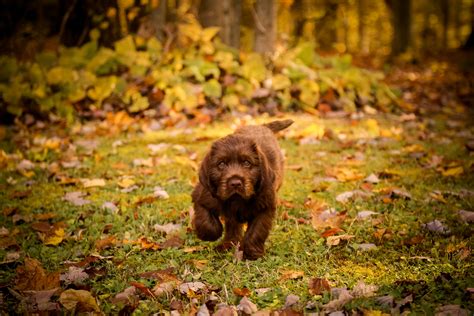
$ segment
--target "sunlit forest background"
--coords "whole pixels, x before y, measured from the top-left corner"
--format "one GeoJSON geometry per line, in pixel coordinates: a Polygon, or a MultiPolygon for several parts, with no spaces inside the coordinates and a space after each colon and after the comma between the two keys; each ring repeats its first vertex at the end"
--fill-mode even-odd
{"type": "MultiPolygon", "coordinates": [[[[0,52],[2,108],[4,120],[8,121],[27,112],[37,115],[56,114],[70,121],[80,111],[102,108],[126,109],[133,114],[153,109],[166,116],[171,111],[199,116],[195,109],[214,105],[220,110],[243,109],[253,104],[255,111],[274,112],[278,110],[298,109],[313,112],[320,106],[326,109],[324,98],[342,100],[342,108],[351,111],[366,104],[386,109],[396,101],[392,91],[379,85],[381,77],[373,73],[367,74],[354,66],[384,70],[393,62],[418,65],[431,56],[450,56],[452,51],[469,50],[473,47],[474,2],[469,0],[401,1],[372,1],[368,0],[280,1],[265,0],[259,1],[206,0],[198,1],[119,0],[77,1],[26,1],[2,1],[0,13],[0,52]]],[[[462,67],[470,67],[469,58],[463,58],[462,67]]]]}

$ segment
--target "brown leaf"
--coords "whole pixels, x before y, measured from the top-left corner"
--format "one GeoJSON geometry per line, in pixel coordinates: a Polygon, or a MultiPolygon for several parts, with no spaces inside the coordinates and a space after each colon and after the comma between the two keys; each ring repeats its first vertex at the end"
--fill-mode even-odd
{"type": "Polygon", "coordinates": [[[151,241],[150,241],[145,237],[141,237],[138,241],[142,249],[147,250],[151,249],[152,250],[157,250],[162,249],[162,245],[158,243],[151,241]]]}
{"type": "Polygon", "coordinates": [[[342,223],[346,217],[346,212],[338,212],[335,210],[328,207],[326,203],[318,200],[313,201],[309,201],[305,203],[305,207],[309,209],[311,213],[311,223],[314,229],[318,230],[328,228],[339,228],[342,223]]]}
{"type": "Polygon", "coordinates": [[[329,246],[334,246],[339,245],[340,241],[346,241],[351,239],[355,237],[354,235],[342,234],[344,235],[333,236],[329,236],[326,241],[326,244],[329,246]]]}
{"type": "Polygon", "coordinates": [[[248,288],[234,288],[233,291],[234,294],[238,296],[244,297],[245,296],[250,296],[251,292],[248,288]]]}
{"type": "Polygon", "coordinates": [[[330,285],[327,279],[323,278],[313,278],[311,279],[310,279],[308,287],[309,287],[309,293],[312,295],[322,295],[325,291],[329,292],[331,289],[330,285]]]}
{"type": "Polygon", "coordinates": [[[324,238],[328,238],[326,237],[332,236],[342,231],[343,230],[337,227],[334,228],[332,228],[328,229],[321,234],[321,236],[324,238]]]}
{"type": "Polygon", "coordinates": [[[147,296],[154,298],[155,298],[155,296],[148,287],[144,284],[139,282],[131,281],[130,284],[131,285],[138,289],[141,292],[147,296]]]}
{"type": "Polygon", "coordinates": [[[282,281],[292,279],[302,278],[304,275],[304,271],[294,270],[283,270],[282,272],[281,270],[281,275],[280,280],[282,281]]]}
{"type": "Polygon", "coordinates": [[[182,238],[177,235],[172,235],[174,236],[169,237],[166,241],[161,244],[161,246],[163,249],[170,248],[179,248],[183,245],[184,241],[182,238]]]}
{"type": "Polygon", "coordinates": [[[99,240],[95,242],[95,248],[100,251],[101,250],[112,247],[113,246],[117,243],[116,237],[112,235],[99,240]]]}
{"type": "Polygon", "coordinates": [[[58,272],[51,273],[47,273],[41,266],[41,264],[38,260],[30,258],[25,258],[24,265],[17,268],[16,272],[17,272],[15,289],[23,291],[24,290],[32,290],[37,291],[48,290],[60,287],[60,278],[58,272]]]}

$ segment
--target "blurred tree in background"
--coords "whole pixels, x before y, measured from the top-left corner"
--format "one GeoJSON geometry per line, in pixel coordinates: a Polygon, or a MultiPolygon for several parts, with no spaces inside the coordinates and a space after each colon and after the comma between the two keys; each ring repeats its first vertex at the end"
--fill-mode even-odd
{"type": "Polygon", "coordinates": [[[201,117],[204,108],[209,119],[222,112],[238,110],[251,113],[302,110],[312,113],[335,111],[354,112],[365,107],[373,107],[383,111],[390,111],[398,106],[397,95],[383,83],[383,73],[355,67],[352,61],[367,68],[381,68],[387,60],[417,63],[427,55],[441,55],[453,50],[473,48],[474,0],[387,0],[383,1],[365,0],[199,0],[69,0],[10,1],[0,0],[0,116],[21,116],[27,113],[41,116],[56,115],[72,121],[78,112],[88,116],[100,115],[105,110],[125,110],[129,113],[162,116],[184,115],[188,117],[201,117]]]}
{"type": "Polygon", "coordinates": [[[26,57],[39,48],[53,48],[60,43],[67,46],[78,46],[88,41],[92,29],[101,30],[101,44],[109,46],[115,41],[132,32],[147,38],[151,36],[172,42],[177,36],[179,22],[185,12],[192,14],[203,27],[216,26],[220,28],[219,36],[224,43],[235,48],[260,52],[269,52],[282,43],[295,42],[303,39],[314,41],[320,50],[369,54],[396,55],[408,51],[416,54],[471,46],[474,0],[388,0],[384,1],[364,0],[242,0],[202,0],[198,1],[184,0],[95,0],[71,1],[49,0],[32,1],[24,0],[15,1],[1,0],[0,5],[1,53],[21,54],[26,57]]]}

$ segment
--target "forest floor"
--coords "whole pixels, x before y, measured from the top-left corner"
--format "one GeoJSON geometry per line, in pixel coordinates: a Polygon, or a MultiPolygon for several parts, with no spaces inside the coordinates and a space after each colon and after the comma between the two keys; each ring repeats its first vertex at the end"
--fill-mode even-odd
{"type": "Polygon", "coordinates": [[[279,311],[284,315],[297,315],[301,313],[342,311],[364,315],[398,314],[409,311],[417,314],[468,315],[474,311],[473,235],[474,187],[474,126],[470,110],[434,87],[427,91],[426,85],[418,89],[424,92],[424,98],[413,100],[413,91],[405,96],[405,107],[415,104],[418,110],[408,114],[387,114],[370,111],[348,116],[327,118],[304,114],[290,114],[280,117],[293,119],[295,123],[280,134],[279,141],[286,157],[285,181],[279,193],[278,215],[266,245],[267,255],[256,261],[243,261],[237,251],[221,253],[214,250],[215,243],[201,242],[193,233],[189,223],[192,210],[190,194],[196,181],[198,164],[213,141],[232,132],[238,125],[266,123],[275,118],[239,116],[209,124],[190,121],[165,128],[153,120],[132,118],[122,112],[107,115],[106,119],[66,127],[38,122],[0,129],[0,212],[0,308],[2,313],[69,310],[111,313],[177,311],[181,313],[219,311],[220,315],[231,315],[238,310],[243,313],[279,311]],[[425,101],[439,106],[422,106],[425,101]]]}

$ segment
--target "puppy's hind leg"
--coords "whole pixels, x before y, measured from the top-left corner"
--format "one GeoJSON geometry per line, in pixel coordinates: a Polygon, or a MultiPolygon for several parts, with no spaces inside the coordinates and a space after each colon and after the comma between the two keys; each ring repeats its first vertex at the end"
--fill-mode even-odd
{"type": "Polygon", "coordinates": [[[202,240],[207,241],[214,241],[218,239],[222,235],[223,229],[222,223],[220,221],[217,213],[207,209],[199,204],[195,204],[194,207],[195,211],[193,221],[193,226],[196,232],[197,237],[202,240]]]}

